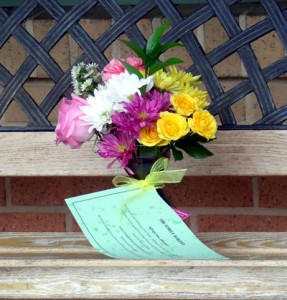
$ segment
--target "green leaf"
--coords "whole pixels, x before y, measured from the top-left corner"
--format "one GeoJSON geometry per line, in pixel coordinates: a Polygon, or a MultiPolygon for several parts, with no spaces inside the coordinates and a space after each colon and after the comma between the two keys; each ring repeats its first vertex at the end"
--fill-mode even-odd
{"type": "Polygon", "coordinates": [[[191,137],[191,139],[200,143],[206,143],[210,141],[208,140],[204,137],[194,133],[191,137]]]}
{"type": "Polygon", "coordinates": [[[139,155],[142,157],[152,157],[158,155],[159,151],[158,147],[156,146],[154,146],[150,147],[141,145],[138,147],[139,155]]]}
{"type": "Polygon", "coordinates": [[[179,150],[174,147],[172,147],[172,153],[175,161],[178,161],[183,160],[183,153],[179,150]]]}
{"type": "Polygon", "coordinates": [[[157,55],[159,55],[169,49],[175,47],[183,47],[185,46],[181,43],[169,42],[171,43],[167,43],[159,46],[160,47],[156,50],[160,52],[157,53],[157,55]]]}
{"type": "Polygon", "coordinates": [[[189,139],[183,139],[179,141],[176,144],[177,147],[183,150],[189,155],[197,159],[203,159],[213,155],[213,153],[211,152],[206,148],[197,142],[189,139]]]}
{"type": "Polygon", "coordinates": [[[153,33],[148,40],[146,46],[146,53],[147,55],[151,55],[154,51],[155,49],[160,43],[161,38],[163,34],[168,27],[169,25],[169,21],[167,20],[158,28],[153,33]]]}
{"type": "Polygon", "coordinates": [[[147,64],[145,65],[147,69],[147,70],[155,64],[160,62],[159,58],[158,60],[158,55],[157,57],[149,56],[148,56],[147,60],[147,64]]]}
{"type": "Polygon", "coordinates": [[[141,79],[143,78],[143,77],[142,73],[137,69],[129,64],[122,60],[120,60],[121,62],[129,73],[132,74],[134,74],[138,76],[140,80],[141,79]]]}
{"type": "Polygon", "coordinates": [[[159,70],[164,68],[168,66],[176,64],[181,63],[184,61],[178,58],[171,58],[167,60],[166,61],[157,63],[150,67],[149,72],[150,75],[153,74],[159,70]]]}
{"type": "Polygon", "coordinates": [[[146,56],[144,49],[143,49],[138,45],[130,41],[124,40],[119,40],[123,43],[128,47],[134,51],[143,61],[145,64],[146,56]]]}
{"type": "Polygon", "coordinates": [[[147,85],[143,85],[143,86],[139,88],[141,95],[142,96],[143,96],[147,93],[146,92],[147,85]]]}

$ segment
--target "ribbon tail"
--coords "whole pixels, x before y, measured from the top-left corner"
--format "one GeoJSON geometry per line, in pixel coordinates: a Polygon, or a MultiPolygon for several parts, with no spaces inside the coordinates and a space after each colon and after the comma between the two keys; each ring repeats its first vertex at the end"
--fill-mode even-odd
{"type": "Polygon", "coordinates": [[[120,216],[120,222],[122,222],[122,219],[124,215],[125,210],[125,206],[132,200],[136,198],[138,196],[145,192],[146,190],[154,188],[152,187],[148,187],[148,186],[143,188],[137,189],[139,190],[133,193],[127,197],[126,198],[122,203],[120,206],[119,210],[120,216]]]}
{"type": "Polygon", "coordinates": [[[174,208],[172,208],[182,220],[184,220],[191,216],[191,214],[182,210],[172,207],[174,208]]]}
{"type": "Polygon", "coordinates": [[[183,170],[176,170],[166,171],[154,172],[149,174],[148,177],[150,184],[155,186],[156,188],[158,184],[159,185],[166,183],[179,183],[183,178],[186,172],[186,169],[181,169],[183,170]]]}
{"type": "Polygon", "coordinates": [[[113,178],[112,182],[116,188],[117,187],[127,185],[137,184],[138,182],[139,181],[133,178],[119,175],[113,178]]]}

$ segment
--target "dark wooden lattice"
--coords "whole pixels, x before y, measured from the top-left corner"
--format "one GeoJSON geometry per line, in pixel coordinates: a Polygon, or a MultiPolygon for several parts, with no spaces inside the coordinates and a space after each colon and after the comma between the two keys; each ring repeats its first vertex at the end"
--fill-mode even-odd
{"type": "Polygon", "coordinates": [[[276,0],[261,0],[260,4],[265,11],[268,17],[243,31],[232,11],[232,6],[241,1],[235,0],[208,0],[206,5],[184,18],[170,0],[144,0],[126,12],[113,0],[83,0],[67,11],[55,0],[25,0],[10,16],[4,8],[0,9],[0,48],[12,35],[29,55],[13,77],[0,61],[0,84],[4,87],[0,97],[0,119],[14,99],[28,117],[30,123],[28,127],[0,127],[1,131],[16,130],[53,130],[52,126],[48,119],[49,115],[63,95],[68,96],[71,91],[70,78],[70,69],[64,73],[49,52],[67,32],[85,52],[77,61],[92,62],[97,62],[101,68],[106,64],[107,60],[103,53],[121,34],[125,33],[129,39],[142,45],[146,42],[136,23],[155,8],[161,11],[162,15],[171,21],[172,28],[164,37],[164,41],[175,41],[180,39],[184,44],[194,64],[188,70],[195,74],[200,74],[212,101],[209,108],[213,114],[219,115],[224,128],[238,129],[242,128],[253,129],[286,129],[283,123],[287,118],[287,104],[277,109],[267,83],[287,72],[287,57],[282,58],[262,69],[259,65],[250,44],[275,29],[286,51],[287,47],[287,9],[281,9],[276,0]],[[223,89],[213,67],[235,52],[238,54],[246,70],[248,77],[226,92],[223,89]],[[205,53],[193,32],[196,28],[205,23],[213,17],[217,17],[230,39],[208,53],[205,53]],[[100,7],[106,11],[114,21],[113,25],[94,42],[79,24],[79,20],[96,6],[100,7]],[[233,104],[252,92],[256,95],[262,114],[262,118],[250,126],[239,126],[231,109],[233,104]],[[39,106],[22,86],[39,64],[55,83],[52,89],[39,106]],[[57,23],[41,41],[37,42],[32,36],[21,24],[33,11],[40,7],[48,13],[57,23]]]}

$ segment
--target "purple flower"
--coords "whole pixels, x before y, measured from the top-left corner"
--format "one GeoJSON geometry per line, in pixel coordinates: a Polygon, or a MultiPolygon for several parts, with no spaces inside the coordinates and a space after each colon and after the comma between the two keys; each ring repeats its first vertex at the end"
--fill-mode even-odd
{"type": "Polygon", "coordinates": [[[139,138],[139,133],[141,129],[147,126],[152,127],[154,126],[154,121],[158,119],[161,111],[167,110],[170,105],[170,93],[161,93],[155,90],[141,97],[137,94],[135,94],[134,98],[128,102],[124,103],[124,112],[117,112],[113,115],[112,120],[117,127],[119,131],[123,131],[130,132],[135,138],[139,138]]]}
{"type": "Polygon", "coordinates": [[[130,159],[132,158],[133,154],[137,149],[135,141],[129,133],[117,132],[116,134],[110,133],[104,136],[102,141],[98,143],[99,150],[97,151],[100,156],[106,159],[115,158],[110,164],[109,162],[108,169],[112,166],[115,161],[118,161],[122,167],[126,167],[130,159]]]}
{"type": "Polygon", "coordinates": [[[145,96],[145,98],[150,100],[151,101],[155,101],[156,103],[155,109],[156,108],[158,112],[166,111],[171,105],[170,101],[171,93],[167,92],[162,93],[155,89],[150,92],[148,92],[145,96]]]}

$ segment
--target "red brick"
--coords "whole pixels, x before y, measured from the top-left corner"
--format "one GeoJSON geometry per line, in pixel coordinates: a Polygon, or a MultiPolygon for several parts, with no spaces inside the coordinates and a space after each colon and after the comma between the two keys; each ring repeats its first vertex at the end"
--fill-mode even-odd
{"type": "Polygon", "coordinates": [[[262,177],[258,179],[259,189],[259,207],[280,208],[287,208],[287,197],[286,199],[287,191],[287,177],[280,177],[277,176],[273,177],[262,177]]]}
{"type": "Polygon", "coordinates": [[[33,213],[2,213],[0,216],[0,232],[61,232],[65,231],[65,214],[51,214],[41,213],[37,214],[33,213]]]}
{"type": "Polygon", "coordinates": [[[101,190],[113,187],[112,182],[112,178],[108,177],[52,177],[54,178],[46,177],[33,178],[24,177],[20,178],[11,178],[11,193],[12,203],[15,205],[35,205],[39,206],[44,205],[65,205],[64,199],[69,197],[76,196],[101,190]]]}
{"type": "Polygon", "coordinates": [[[252,206],[252,177],[227,177],[223,176],[217,177],[209,177],[205,176],[203,177],[185,177],[181,183],[175,184],[170,184],[166,185],[165,190],[168,196],[173,200],[175,205],[180,206],[210,207],[245,207],[252,206]]]}
{"type": "Polygon", "coordinates": [[[4,206],[6,205],[5,194],[5,180],[4,178],[0,178],[0,206],[4,206]]]}
{"type": "Polygon", "coordinates": [[[81,230],[75,219],[73,219],[73,232],[81,232],[81,230]]]}
{"type": "Polygon", "coordinates": [[[268,216],[246,215],[201,215],[197,217],[198,227],[198,231],[205,232],[278,232],[287,232],[287,217],[279,216],[268,216]]]}

